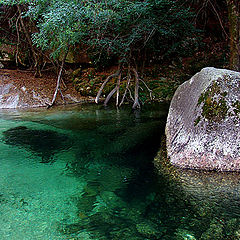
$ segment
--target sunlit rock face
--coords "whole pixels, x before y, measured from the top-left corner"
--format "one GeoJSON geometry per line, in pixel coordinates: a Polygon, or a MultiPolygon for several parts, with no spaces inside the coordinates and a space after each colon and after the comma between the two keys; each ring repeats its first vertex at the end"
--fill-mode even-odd
{"type": "Polygon", "coordinates": [[[172,100],[166,126],[167,148],[168,155],[172,164],[184,168],[229,171],[240,171],[240,77],[240,73],[224,69],[204,68],[190,79],[178,88],[172,100]]]}

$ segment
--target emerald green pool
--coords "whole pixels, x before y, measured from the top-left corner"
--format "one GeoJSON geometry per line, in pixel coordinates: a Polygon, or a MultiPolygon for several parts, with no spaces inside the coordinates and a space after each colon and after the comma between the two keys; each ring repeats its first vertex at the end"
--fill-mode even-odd
{"type": "Polygon", "coordinates": [[[159,151],[166,121],[167,107],[163,104],[136,112],[126,109],[104,108],[94,105],[84,105],[68,107],[63,107],[51,110],[21,111],[0,111],[0,239],[8,240],[83,239],[121,240],[170,239],[240,239],[240,228],[239,175],[230,173],[223,174],[186,171],[175,169],[160,160],[158,170],[154,166],[153,161],[159,151]]]}

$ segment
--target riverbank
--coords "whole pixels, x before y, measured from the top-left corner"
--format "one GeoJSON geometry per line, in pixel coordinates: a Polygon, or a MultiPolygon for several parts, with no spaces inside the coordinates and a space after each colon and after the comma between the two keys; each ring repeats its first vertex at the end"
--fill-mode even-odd
{"type": "MultiPolygon", "coordinates": [[[[0,69],[0,108],[27,108],[44,107],[48,106],[51,102],[55,90],[56,84],[56,77],[54,73],[48,72],[43,72],[41,78],[34,78],[34,71],[22,70],[18,70],[0,69]]],[[[56,102],[57,105],[84,102],[89,102],[93,101],[93,97],[84,97],[79,94],[75,89],[72,82],[66,80],[62,93],[64,97],[58,96],[56,102]]]]}

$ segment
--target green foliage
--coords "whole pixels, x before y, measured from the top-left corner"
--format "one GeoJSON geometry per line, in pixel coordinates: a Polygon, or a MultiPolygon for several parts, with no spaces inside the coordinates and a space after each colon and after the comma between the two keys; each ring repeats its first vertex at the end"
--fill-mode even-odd
{"type": "Polygon", "coordinates": [[[91,54],[95,62],[102,61],[104,56],[110,59],[115,56],[121,61],[142,61],[144,56],[149,59],[149,57],[176,53],[180,49],[187,49],[192,48],[193,44],[198,39],[192,35],[196,32],[190,21],[192,14],[175,0],[149,0],[143,1],[121,0],[107,0],[109,1],[95,0],[84,1],[76,0],[22,0],[16,1],[2,0],[1,2],[5,4],[24,4],[29,7],[24,16],[28,16],[37,22],[38,32],[33,34],[33,42],[44,50],[50,50],[55,58],[59,57],[62,53],[67,51],[68,47],[78,44],[91,47],[91,54]]]}

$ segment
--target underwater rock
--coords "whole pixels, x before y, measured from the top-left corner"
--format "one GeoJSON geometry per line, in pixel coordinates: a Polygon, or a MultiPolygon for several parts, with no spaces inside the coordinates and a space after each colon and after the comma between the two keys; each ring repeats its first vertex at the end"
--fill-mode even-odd
{"type": "Polygon", "coordinates": [[[240,171],[240,96],[239,92],[240,76],[238,72],[223,69],[205,68],[195,75],[188,81],[182,84],[177,90],[172,100],[170,107],[165,131],[167,139],[167,150],[171,163],[177,166],[185,168],[211,170],[230,171],[240,171]]]}
{"type": "Polygon", "coordinates": [[[124,153],[132,149],[133,149],[139,145],[144,142],[147,142],[151,137],[151,140],[154,136],[154,134],[159,132],[159,128],[160,122],[158,121],[152,121],[154,122],[140,123],[134,126],[130,127],[121,135],[117,138],[113,140],[110,145],[105,146],[110,150],[107,150],[113,153],[124,153]]]}
{"type": "Polygon", "coordinates": [[[82,232],[77,235],[77,239],[88,240],[89,240],[93,239],[90,234],[91,233],[84,232],[82,232]]]}
{"type": "Polygon", "coordinates": [[[144,236],[151,239],[152,238],[160,239],[160,238],[162,235],[162,233],[158,230],[159,228],[157,225],[152,222],[148,221],[143,222],[138,224],[136,224],[136,228],[139,233],[144,236]]]}
{"type": "Polygon", "coordinates": [[[220,224],[212,223],[207,231],[203,233],[200,239],[201,240],[213,240],[211,239],[218,240],[222,240],[223,238],[223,226],[220,224]]]}
{"type": "MultiPolygon", "coordinates": [[[[181,227],[191,231],[190,236],[192,232],[196,239],[219,239],[223,240],[228,239],[240,239],[240,229],[239,231],[240,217],[239,197],[240,189],[240,174],[237,172],[226,172],[186,170],[174,167],[170,164],[165,151],[161,153],[159,152],[155,160],[155,165],[159,172],[159,176],[164,176],[164,177],[174,191],[173,195],[178,203],[177,206],[178,209],[184,209],[185,212],[181,222],[181,227]],[[190,207],[191,211],[186,214],[186,210],[190,207]],[[186,205],[181,206],[181,203],[188,203],[187,208],[186,205]]],[[[174,204],[171,204],[169,208],[173,208],[174,204]]],[[[162,144],[162,148],[164,148],[164,144],[162,144]]],[[[165,191],[164,196],[167,194],[165,191]]]]}
{"type": "Polygon", "coordinates": [[[93,214],[105,212],[105,213],[109,214],[110,211],[117,211],[121,209],[126,208],[126,203],[119,197],[113,192],[107,191],[103,191],[100,195],[96,197],[96,202],[94,203],[94,207],[92,210],[91,215],[93,214]]]}
{"type": "Polygon", "coordinates": [[[31,129],[24,126],[19,126],[14,128],[11,128],[3,132],[3,136],[2,141],[6,144],[14,146],[21,147],[25,148],[38,156],[40,156],[42,160],[40,161],[43,163],[50,163],[54,162],[53,156],[61,151],[66,150],[71,147],[71,141],[66,135],[50,130],[31,129]]]}
{"type": "Polygon", "coordinates": [[[193,234],[188,232],[187,230],[183,229],[178,229],[176,233],[175,234],[175,238],[173,239],[178,240],[196,240],[196,239],[193,235],[193,234]]]}

